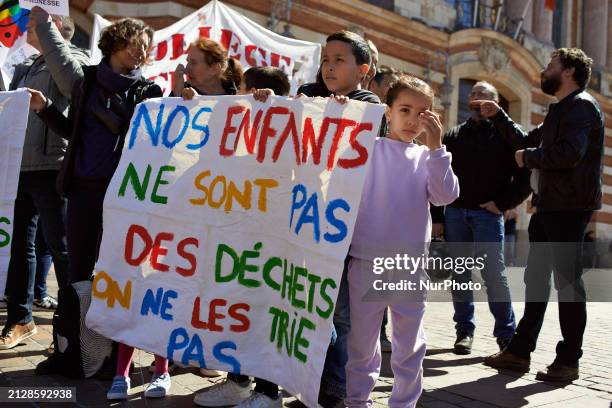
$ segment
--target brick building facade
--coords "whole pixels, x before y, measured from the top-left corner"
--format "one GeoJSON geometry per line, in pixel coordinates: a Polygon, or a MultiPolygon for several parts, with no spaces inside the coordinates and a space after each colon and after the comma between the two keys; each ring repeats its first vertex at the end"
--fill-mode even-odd
{"type": "MultiPolygon", "coordinates": [[[[542,122],[552,99],[540,91],[539,74],[553,48],[564,46],[582,47],[595,61],[591,92],[599,102],[606,116],[606,140],[603,209],[595,214],[591,228],[599,239],[612,239],[612,2],[608,0],[556,0],[554,12],[545,7],[546,0],[399,0],[224,0],[227,4],[256,22],[280,33],[286,32],[300,39],[322,43],[329,33],[343,29],[358,32],[374,42],[380,51],[380,62],[432,81],[440,97],[438,108],[444,111],[447,125],[452,126],[462,121],[468,112],[465,102],[470,86],[477,80],[486,80],[497,86],[512,117],[526,128],[531,128],[542,122]]],[[[178,0],[172,1],[138,0],[109,1],[101,0],[71,0],[71,13],[80,29],[81,41],[85,41],[92,28],[92,17],[95,12],[110,19],[126,16],[142,18],[157,29],[167,26],[206,4],[207,0],[178,0]]],[[[525,234],[529,216],[528,201],[520,207],[519,229],[525,234]]]]}

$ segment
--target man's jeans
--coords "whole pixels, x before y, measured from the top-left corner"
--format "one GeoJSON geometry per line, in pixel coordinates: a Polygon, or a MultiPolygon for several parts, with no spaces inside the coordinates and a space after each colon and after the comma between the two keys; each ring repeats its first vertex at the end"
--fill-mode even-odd
{"type": "Polygon", "coordinates": [[[582,346],[587,317],[585,288],[582,280],[583,270],[582,262],[584,233],[592,215],[591,211],[552,211],[550,212],[536,212],[530,219],[529,230],[530,249],[524,279],[526,286],[526,301],[524,313],[508,349],[515,354],[526,357],[535,350],[539,333],[543,323],[551,288],[550,282],[552,274],[554,281],[554,286],[558,293],[558,306],[560,326],[563,340],[558,343],[556,349],[556,361],[562,364],[576,367],[583,353],[582,346]]]}
{"type": "Polygon", "coordinates": [[[321,380],[321,393],[336,396],[342,398],[346,397],[346,378],[345,367],[348,359],[347,348],[347,341],[350,328],[350,316],[349,293],[347,277],[347,272],[348,256],[344,268],[338,293],[333,319],[333,323],[334,327],[332,335],[332,342],[329,347],[327,353],[321,380]]]}
{"type": "MultiPolygon", "coordinates": [[[[449,245],[453,257],[484,257],[484,267],[481,273],[486,287],[489,304],[489,308],[495,319],[495,324],[493,335],[500,341],[509,341],[515,331],[515,318],[511,302],[509,289],[505,273],[503,251],[504,229],[503,216],[495,214],[484,209],[474,210],[456,208],[448,206],[445,212],[445,229],[446,241],[454,243],[449,245]]],[[[456,332],[473,336],[475,329],[474,306],[474,298],[471,290],[452,291],[455,312],[454,317],[456,332]]],[[[471,271],[467,270],[462,273],[453,273],[453,279],[460,283],[471,281],[471,271]]]]}
{"type": "Polygon", "coordinates": [[[52,265],[52,258],[51,253],[45,241],[43,229],[40,218],[39,219],[35,244],[36,248],[36,271],[34,291],[34,298],[41,300],[47,297],[47,283],[46,283],[49,272],[52,265]]]}
{"type": "Polygon", "coordinates": [[[21,172],[15,204],[13,232],[11,247],[11,256],[7,278],[6,293],[9,297],[8,308],[7,325],[29,323],[32,319],[32,308],[36,270],[36,260],[35,245],[37,225],[39,218],[43,227],[44,237],[52,256],[59,288],[66,286],[69,280],[65,228],[66,201],[55,190],[57,171],[34,171],[32,172],[21,172]]]}

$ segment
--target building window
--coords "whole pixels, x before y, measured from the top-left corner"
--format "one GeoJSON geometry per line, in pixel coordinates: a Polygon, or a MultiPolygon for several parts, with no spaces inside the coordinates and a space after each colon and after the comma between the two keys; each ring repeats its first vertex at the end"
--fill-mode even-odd
{"type": "MultiPolygon", "coordinates": [[[[471,79],[460,79],[459,84],[459,92],[458,109],[457,124],[462,123],[471,117],[471,111],[469,108],[469,95],[473,86],[479,81],[471,79]]],[[[500,94],[499,96],[500,100],[499,103],[500,107],[504,109],[505,112],[509,112],[509,102],[504,96],[500,94]]]]}

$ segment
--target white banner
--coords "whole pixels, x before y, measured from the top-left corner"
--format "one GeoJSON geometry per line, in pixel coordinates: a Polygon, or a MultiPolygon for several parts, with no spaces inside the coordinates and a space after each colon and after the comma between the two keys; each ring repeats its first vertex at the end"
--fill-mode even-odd
{"type": "Polygon", "coordinates": [[[4,294],[10,254],[10,244],[12,235],[14,207],[20,171],[23,147],[28,117],[30,96],[28,92],[23,90],[8,92],[0,92],[0,122],[2,126],[2,132],[0,132],[0,295],[4,294]]]}
{"type": "Polygon", "coordinates": [[[265,105],[248,96],[199,97],[193,101],[171,98],[152,100],[138,106],[127,135],[122,157],[105,197],[103,237],[86,325],[109,338],[188,364],[255,376],[277,383],[309,406],[315,406],[325,357],[330,340],[334,305],[359,205],[364,178],[383,113],[383,106],[352,101],[344,105],[326,98],[292,100],[273,96],[265,105]]]}
{"type": "Polygon", "coordinates": [[[22,9],[26,9],[30,10],[36,6],[40,7],[46,11],[50,14],[66,16],[70,15],[69,14],[69,0],[19,0],[19,4],[22,9]]]}
{"type": "MultiPolygon", "coordinates": [[[[168,27],[155,32],[153,44],[154,48],[151,57],[151,63],[144,68],[144,76],[155,80],[162,88],[164,95],[169,95],[173,86],[173,73],[179,63],[186,64],[186,56],[189,45],[200,37],[211,38],[221,43],[229,52],[229,56],[240,61],[245,69],[254,66],[273,66],[281,69],[290,77],[293,93],[302,83],[314,81],[319,67],[321,46],[320,44],[287,38],[266,29],[218,1],[213,0],[200,9],[168,27]]],[[[99,62],[102,57],[97,45],[99,39],[100,31],[111,22],[95,14],[91,43],[92,64],[99,62]]]]}

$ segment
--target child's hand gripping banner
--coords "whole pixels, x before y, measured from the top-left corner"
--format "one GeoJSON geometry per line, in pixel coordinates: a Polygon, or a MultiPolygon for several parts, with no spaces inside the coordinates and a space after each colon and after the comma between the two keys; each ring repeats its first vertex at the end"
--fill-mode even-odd
{"type": "Polygon", "coordinates": [[[267,103],[256,102],[251,96],[199,97],[193,101],[171,98],[152,100],[137,106],[126,140],[121,161],[106,194],[104,205],[104,231],[87,323],[89,327],[117,341],[164,356],[181,363],[255,376],[275,382],[310,406],[317,406],[317,395],[326,352],[330,341],[334,306],[360,200],[362,187],[384,106],[353,102],[342,105],[332,99],[289,99],[271,96],[267,103]]]}
{"type": "Polygon", "coordinates": [[[2,126],[2,132],[0,132],[0,294],[4,294],[6,279],[10,257],[10,247],[12,236],[14,208],[17,193],[23,148],[28,118],[30,94],[25,90],[7,92],[0,92],[0,122],[2,126]]]}

